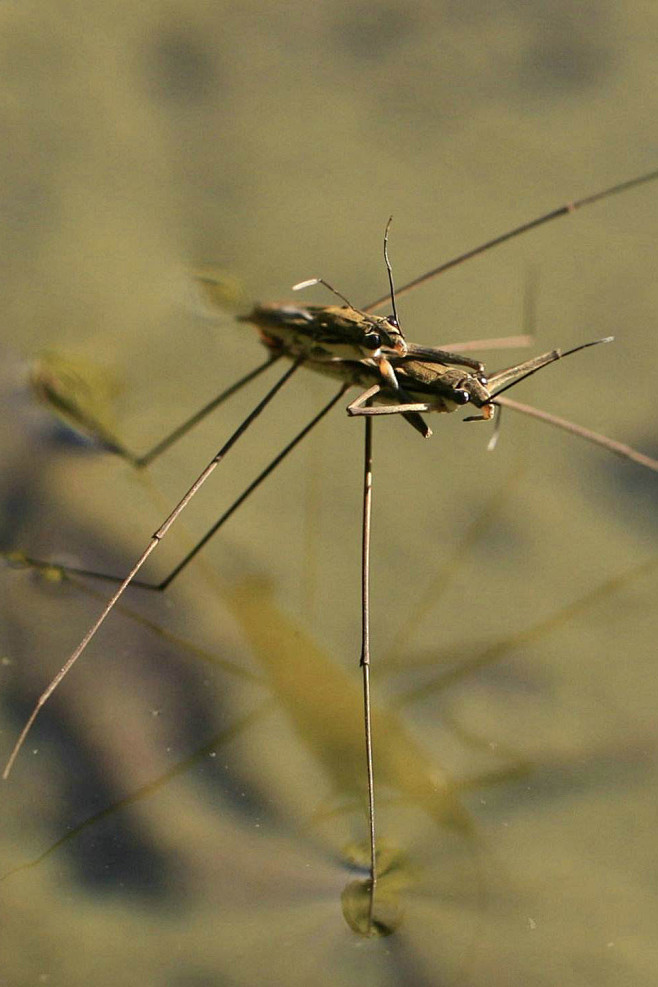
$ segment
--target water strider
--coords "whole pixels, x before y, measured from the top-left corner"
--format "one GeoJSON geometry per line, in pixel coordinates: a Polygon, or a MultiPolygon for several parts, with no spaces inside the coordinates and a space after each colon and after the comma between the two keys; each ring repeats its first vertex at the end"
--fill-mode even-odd
{"type": "MultiPolygon", "coordinates": [[[[267,360],[208,404],[142,457],[125,456],[138,467],[148,464],[235,391],[282,358],[292,363],[220,449],[154,534],[125,579],[62,565],[61,570],[107,579],[120,584],[101,613],[38,700],[9,757],[2,777],[7,778],[36,716],[104,622],[130,584],[163,591],[252,492],[339,401],[350,387],[359,387],[360,393],[348,406],[349,415],[365,418],[366,444],[364,472],[362,594],[362,666],[368,781],[370,846],[370,926],[373,922],[374,894],[377,879],[372,742],[370,722],[369,577],[370,513],[372,490],[372,419],[376,416],[399,413],[424,437],[431,434],[423,416],[431,412],[446,413],[471,405],[476,413],[467,417],[466,421],[500,420],[500,408],[506,407],[544,420],[658,472],[658,462],[616,441],[503,396],[508,389],[560,358],[609,339],[590,341],[565,352],[558,349],[490,374],[482,363],[464,354],[478,348],[501,348],[520,344],[520,337],[466,343],[455,353],[451,347],[437,348],[420,346],[406,339],[398,318],[396,298],[454,266],[545,223],[583,207],[658,178],[657,170],[561,207],[434,268],[395,291],[387,251],[388,226],[383,244],[389,279],[389,293],[359,310],[319,277],[296,284],[296,290],[321,283],[338,295],[343,305],[258,305],[242,320],[256,327],[268,352],[267,360]],[[235,443],[301,366],[339,379],[339,391],[284,448],[161,582],[154,586],[137,578],[143,566],[178,517],[235,443]],[[388,318],[372,314],[389,300],[393,311],[388,318]]],[[[27,558],[27,563],[44,568],[47,564],[27,558]]]]}

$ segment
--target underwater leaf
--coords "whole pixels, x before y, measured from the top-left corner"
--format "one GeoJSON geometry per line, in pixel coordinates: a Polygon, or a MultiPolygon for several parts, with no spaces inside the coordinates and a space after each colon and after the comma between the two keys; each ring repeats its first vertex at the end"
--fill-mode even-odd
{"type": "Polygon", "coordinates": [[[238,278],[226,271],[214,265],[204,264],[192,271],[195,307],[201,307],[205,314],[216,315],[218,310],[233,313],[244,303],[244,293],[242,283],[238,278]]]}
{"type": "Polygon", "coordinates": [[[108,370],[82,358],[62,354],[52,351],[46,351],[35,361],[30,370],[29,380],[31,389],[41,403],[45,405],[68,427],[105,449],[127,455],[125,450],[116,437],[113,404],[119,387],[108,370]]]}

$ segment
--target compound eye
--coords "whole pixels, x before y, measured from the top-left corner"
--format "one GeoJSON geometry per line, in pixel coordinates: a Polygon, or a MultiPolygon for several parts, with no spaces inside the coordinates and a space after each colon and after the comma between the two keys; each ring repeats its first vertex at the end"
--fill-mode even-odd
{"type": "Polygon", "coordinates": [[[454,400],[456,404],[463,405],[469,403],[470,399],[470,395],[468,391],[464,389],[457,388],[454,392],[454,400]]]}
{"type": "Polygon", "coordinates": [[[365,334],[363,338],[363,344],[367,349],[376,350],[381,346],[381,339],[379,333],[371,331],[365,334]]]}

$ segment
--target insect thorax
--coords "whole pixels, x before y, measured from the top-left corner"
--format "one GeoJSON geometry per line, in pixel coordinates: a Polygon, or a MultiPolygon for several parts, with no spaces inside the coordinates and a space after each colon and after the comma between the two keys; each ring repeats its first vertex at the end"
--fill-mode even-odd
{"type": "Polygon", "coordinates": [[[391,340],[399,337],[399,329],[386,318],[370,315],[348,307],[330,306],[273,305],[257,305],[248,315],[240,318],[259,329],[262,342],[274,353],[294,359],[302,357],[312,361],[351,360],[368,359],[382,348],[387,349],[391,340]]]}
{"type": "Polygon", "coordinates": [[[432,406],[432,410],[440,412],[451,412],[470,403],[479,409],[488,406],[491,397],[484,377],[470,372],[464,368],[437,363],[429,363],[412,360],[403,362],[396,370],[399,383],[414,400],[424,401],[432,406]]]}

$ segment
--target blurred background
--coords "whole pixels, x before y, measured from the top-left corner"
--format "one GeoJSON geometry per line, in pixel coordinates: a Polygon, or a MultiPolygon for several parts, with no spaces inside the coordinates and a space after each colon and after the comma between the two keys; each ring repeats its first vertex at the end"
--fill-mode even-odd
{"type": "MultiPolygon", "coordinates": [[[[338,408],[164,596],[133,589],[42,714],[0,799],[3,954],[0,976],[7,984],[308,984],[655,984],[656,854],[655,476],[541,423],[506,413],[496,453],[486,453],[489,429],[436,416],[429,442],[396,418],[376,422],[373,558],[373,665],[382,906],[391,938],[356,935],[366,829],[358,657],[362,426],[338,408]]],[[[71,430],[28,384],[30,371],[131,450],[140,453],[264,358],[255,333],[233,317],[257,301],[286,300],[293,282],[322,275],[359,306],[385,293],[382,230],[393,213],[390,252],[398,284],[553,207],[657,168],[656,10],[642,2],[242,3],[173,1],[2,4],[0,199],[2,550],[125,574],[164,515],[267,387],[254,382],[145,473],[71,430]],[[213,306],[194,289],[199,270],[218,283],[213,306]]],[[[550,224],[443,276],[399,301],[407,336],[428,346],[532,330],[538,351],[614,334],[615,343],[573,357],[526,382],[512,395],[655,454],[658,186],[649,184],[550,224]]],[[[39,577],[27,567],[1,569],[2,759],[39,694],[95,618],[110,588],[100,582],[39,577]]],[[[154,579],[163,574],[335,389],[332,382],[300,371],[193,504],[149,565],[154,579]]],[[[482,355],[494,368],[527,358],[523,350],[482,355]]],[[[332,301],[317,287],[307,301],[332,301]]]]}

